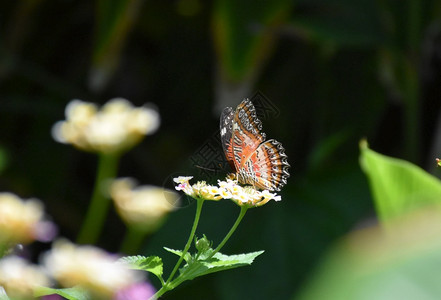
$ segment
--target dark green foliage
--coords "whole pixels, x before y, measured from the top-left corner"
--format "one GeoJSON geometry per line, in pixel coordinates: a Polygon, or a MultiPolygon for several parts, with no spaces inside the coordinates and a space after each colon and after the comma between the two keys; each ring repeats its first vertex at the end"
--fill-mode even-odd
{"type": "MultiPolygon", "coordinates": [[[[283,143],[291,166],[291,177],[282,192],[282,201],[251,210],[222,252],[229,254],[265,249],[265,253],[249,267],[209,275],[188,281],[163,299],[273,299],[286,299],[297,293],[325,252],[335,241],[375,215],[366,180],[358,164],[358,141],[364,136],[379,153],[410,160],[424,166],[434,161],[433,139],[438,133],[435,126],[440,108],[441,59],[435,50],[440,33],[432,25],[441,15],[441,5],[436,0],[382,1],[357,0],[273,1],[207,1],[189,0],[167,1],[97,1],[1,1],[0,7],[0,189],[26,197],[41,198],[63,236],[74,240],[80,228],[93,187],[97,157],[54,142],[50,135],[52,124],[64,118],[64,106],[73,98],[102,103],[116,96],[125,97],[138,106],[150,101],[158,106],[162,121],[159,130],[122,158],[118,175],[135,177],[141,184],[152,184],[172,188],[172,176],[193,175],[198,180],[216,181],[214,175],[208,178],[194,163],[195,152],[218,132],[219,115],[213,112],[220,78],[238,85],[254,81],[249,97],[259,90],[277,107],[279,115],[262,119],[264,132],[283,143]],[[92,81],[98,69],[106,73],[98,87],[92,81]],[[220,38],[214,26],[220,26],[226,35],[220,38]],[[136,7],[136,13],[127,15],[131,7],[136,7]]],[[[164,255],[163,245],[180,250],[185,243],[194,213],[193,203],[184,201],[182,207],[171,215],[163,227],[147,240],[141,256],[164,255]]],[[[197,235],[207,234],[217,245],[234,221],[238,209],[231,203],[206,203],[197,235]]],[[[114,253],[118,250],[125,228],[116,215],[111,213],[98,245],[114,253]]],[[[164,274],[169,274],[177,257],[168,253],[163,256],[164,274]]],[[[45,246],[37,245],[33,250],[34,259],[45,246]]]]}

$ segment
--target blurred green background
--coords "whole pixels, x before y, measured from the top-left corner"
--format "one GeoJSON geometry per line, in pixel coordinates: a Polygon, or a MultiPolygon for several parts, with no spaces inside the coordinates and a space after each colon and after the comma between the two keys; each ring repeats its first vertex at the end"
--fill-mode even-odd
{"type": "MultiPolygon", "coordinates": [[[[404,158],[436,174],[434,157],[441,155],[440,95],[441,79],[441,1],[424,0],[390,1],[350,0],[275,1],[227,0],[210,1],[192,0],[162,1],[121,0],[73,1],[23,0],[0,2],[0,188],[26,198],[35,197],[44,201],[48,212],[59,226],[61,235],[74,240],[84,216],[94,183],[97,157],[57,143],[50,136],[51,127],[56,121],[64,119],[64,107],[73,98],[102,104],[114,97],[124,97],[139,106],[149,101],[158,107],[162,120],[160,130],[123,157],[118,175],[135,177],[140,183],[172,187],[171,177],[178,175],[193,175],[201,181],[200,172],[191,159],[199,148],[217,132],[220,112],[225,106],[234,106],[259,91],[279,109],[279,115],[262,120],[268,138],[275,138],[283,143],[291,165],[291,177],[282,192],[282,201],[251,210],[223,251],[227,254],[266,250],[251,266],[208,276],[186,283],[163,299],[275,299],[289,299],[302,289],[322,257],[334,242],[352,230],[376,221],[367,181],[358,164],[358,141],[365,136],[374,150],[391,156],[404,158]]],[[[183,207],[171,215],[165,225],[147,240],[142,255],[162,255],[166,266],[171,267],[176,257],[162,250],[162,246],[178,249],[183,247],[191,225],[195,204],[184,200],[183,207]]],[[[198,236],[204,233],[217,244],[234,221],[240,210],[228,201],[205,205],[198,236]]],[[[98,246],[116,252],[125,232],[123,224],[112,211],[98,246]]],[[[35,244],[33,254],[48,246],[35,244]]]]}

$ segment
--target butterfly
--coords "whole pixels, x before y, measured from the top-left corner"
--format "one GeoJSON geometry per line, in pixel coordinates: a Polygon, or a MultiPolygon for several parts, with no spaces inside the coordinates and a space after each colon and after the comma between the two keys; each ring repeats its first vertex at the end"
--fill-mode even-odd
{"type": "Polygon", "coordinates": [[[271,139],[265,141],[266,137],[265,133],[261,132],[262,128],[262,123],[257,117],[256,110],[252,102],[248,99],[244,99],[234,111],[232,107],[226,107],[221,114],[220,123],[220,133],[222,146],[227,160],[229,164],[235,172],[231,176],[237,179],[240,183],[252,185],[260,189],[266,189],[272,191],[279,191],[287,182],[287,180],[290,175],[288,171],[289,165],[283,146],[278,141],[271,139]]]}

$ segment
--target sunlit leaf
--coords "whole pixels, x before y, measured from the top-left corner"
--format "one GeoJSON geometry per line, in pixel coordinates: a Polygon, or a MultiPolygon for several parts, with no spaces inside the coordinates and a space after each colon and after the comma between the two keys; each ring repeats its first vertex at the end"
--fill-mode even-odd
{"type": "Polygon", "coordinates": [[[39,297],[56,294],[70,300],[89,300],[91,299],[89,295],[85,290],[78,287],[60,289],[56,289],[45,287],[39,287],[34,291],[34,296],[39,297]]]}
{"type": "Polygon", "coordinates": [[[156,256],[151,256],[147,257],[141,256],[126,256],[128,257],[123,257],[119,259],[119,261],[126,263],[133,269],[146,271],[152,273],[158,277],[159,278],[161,278],[163,273],[163,265],[162,260],[160,257],[156,256]]]}
{"type": "Polygon", "coordinates": [[[191,280],[197,277],[205,275],[216,272],[222,271],[239,267],[249,265],[253,262],[255,258],[265,251],[259,251],[250,253],[234,255],[225,255],[220,253],[216,253],[212,258],[201,260],[193,261],[179,270],[185,280],[191,280]]]}
{"type": "MultiPolygon", "coordinates": [[[[183,252],[181,251],[183,250],[176,250],[166,247],[162,247],[169,252],[170,252],[178,256],[181,256],[183,252]]],[[[188,262],[191,258],[191,257],[190,253],[187,252],[185,256],[184,254],[184,260],[188,262]]]]}
{"type": "Polygon", "coordinates": [[[360,163],[363,170],[368,177],[378,216],[381,220],[385,222],[425,205],[432,204],[441,205],[441,182],[436,178],[415,165],[403,160],[389,157],[378,153],[368,148],[367,143],[363,141],[361,144],[361,152],[360,163]]]}

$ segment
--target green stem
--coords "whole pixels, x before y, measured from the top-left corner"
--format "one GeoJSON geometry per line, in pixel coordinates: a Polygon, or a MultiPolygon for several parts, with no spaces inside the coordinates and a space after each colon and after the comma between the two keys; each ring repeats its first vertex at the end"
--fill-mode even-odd
{"type": "MultiPolygon", "coordinates": [[[[219,245],[207,259],[209,259],[215,255],[215,254],[221,250],[221,249],[226,243],[235,231],[243,218],[249,207],[243,206],[242,206],[238,217],[230,230],[219,245]]],[[[183,282],[186,280],[185,276],[179,276],[173,281],[169,283],[170,289],[172,289],[178,286],[183,282]]]]}
{"type": "Polygon", "coordinates": [[[160,290],[153,295],[150,299],[156,299],[168,291],[174,288],[174,286],[170,284],[170,283],[177,271],[184,258],[184,257],[188,251],[194,238],[195,233],[197,228],[201,213],[204,200],[204,199],[200,198],[198,199],[197,200],[197,206],[194,220],[190,235],[182,253],[182,254],[171,273],[167,280],[160,290]]]}
{"type": "Polygon", "coordinates": [[[408,14],[407,17],[407,47],[411,54],[411,56],[415,55],[419,48],[421,43],[420,39],[422,24],[422,5],[420,0],[408,0],[407,3],[408,14]]]}
{"type": "Polygon", "coordinates": [[[116,176],[119,159],[119,155],[105,154],[100,154],[99,158],[97,174],[92,198],[84,222],[77,239],[77,242],[83,244],[94,244],[97,240],[98,237],[101,232],[107,213],[110,202],[109,198],[103,194],[103,183],[116,176]]]}
{"type": "Polygon", "coordinates": [[[403,98],[405,102],[404,122],[405,137],[406,135],[405,144],[405,152],[407,159],[415,163],[418,163],[420,141],[419,134],[420,123],[419,116],[419,87],[417,69],[414,62],[409,59],[404,58],[402,63],[405,69],[404,72],[404,76],[403,98]]]}
{"type": "Polygon", "coordinates": [[[422,22],[422,6],[420,0],[407,0],[407,7],[408,11],[407,16],[407,45],[405,61],[405,69],[406,67],[404,82],[404,100],[406,101],[405,116],[406,155],[411,162],[418,162],[420,140],[419,136],[420,132],[419,127],[420,123],[419,118],[420,113],[419,108],[419,91],[418,70],[420,53],[422,22]]]}
{"type": "Polygon", "coordinates": [[[220,251],[221,249],[229,239],[235,231],[243,218],[248,209],[248,207],[246,206],[241,206],[241,210],[235,222],[230,230],[227,234],[222,241],[214,251],[208,258],[209,258],[213,257],[216,253],[220,251]]]}
{"type": "Polygon", "coordinates": [[[123,241],[120,248],[120,252],[128,255],[132,255],[136,253],[139,249],[143,241],[146,236],[146,232],[139,229],[133,226],[129,226],[131,227],[128,227],[123,241]]]}

